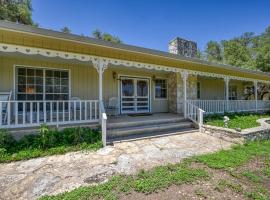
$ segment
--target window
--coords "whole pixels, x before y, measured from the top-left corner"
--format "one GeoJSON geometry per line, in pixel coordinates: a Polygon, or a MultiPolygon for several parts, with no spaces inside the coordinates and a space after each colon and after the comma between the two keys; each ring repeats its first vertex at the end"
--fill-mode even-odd
{"type": "Polygon", "coordinates": [[[17,100],[68,100],[69,96],[69,75],[68,71],[64,70],[40,69],[36,68],[32,68],[18,67],[16,72],[17,76],[16,81],[17,100]]]}
{"type": "Polygon", "coordinates": [[[229,86],[229,100],[237,100],[237,86],[229,86]]]}
{"type": "Polygon", "coordinates": [[[197,99],[200,99],[201,97],[201,86],[200,82],[197,82],[197,99]]]}
{"type": "Polygon", "coordinates": [[[165,79],[156,79],[155,82],[155,98],[158,99],[167,99],[167,80],[165,79]]]}

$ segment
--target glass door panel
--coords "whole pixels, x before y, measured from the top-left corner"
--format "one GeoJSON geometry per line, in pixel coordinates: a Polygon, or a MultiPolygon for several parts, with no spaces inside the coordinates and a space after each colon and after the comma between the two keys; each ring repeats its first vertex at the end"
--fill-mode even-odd
{"type": "Polygon", "coordinates": [[[121,94],[120,92],[121,98],[121,113],[141,113],[148,112],[150,111],[149,100],[149,79],[140,78],[122,77],[121,78],[121,94]]]}

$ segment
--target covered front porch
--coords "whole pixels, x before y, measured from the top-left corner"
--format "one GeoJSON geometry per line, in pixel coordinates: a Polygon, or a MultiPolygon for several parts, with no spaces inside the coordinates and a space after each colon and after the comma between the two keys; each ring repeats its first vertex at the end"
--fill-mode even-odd
{"type": "Polygon", "coordinates": [[[128,116],[133,114],[172,113],[177,114],[185,119],[190,119],[197,125],[202,123],[203,113],[245,112],[268,111],[270,107],[268,92],[269,82],[261,80],[228,75],[203,72],[181,68],[170,67],[138,62],[100,57],[64,52],[34,48],[30,50],[23,47],[10,45],[3,45],[0,58],[1,63],[0,70],[1,81],[0,90],[10,94],[6,99],[0,99],[0,128],[36,127],[43,123],[50,125],[91,124],[101,124],[103,136],[106,139],[107,117],[124,115],[129,122],[135,119],[128,116]]]}

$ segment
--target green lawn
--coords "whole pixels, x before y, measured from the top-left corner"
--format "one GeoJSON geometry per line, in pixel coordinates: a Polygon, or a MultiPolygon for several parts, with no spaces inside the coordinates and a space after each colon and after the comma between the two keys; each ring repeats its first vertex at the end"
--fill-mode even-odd
{"type": "Polygon", "coordinates": [[[228,128],[235,129],[239,128],[241,129],[245,129],[259,126],[260,124],[255,121],[261,118],[269,118],[270,116],[270,114],[253,114],[235,113],[228,113],[224,115],[217,115],[219,114],[214,115],[210,115],[205,117],[205,124],[214,126],[223,127],[224,127],[224,123],[223,118],[225,115],[229,117],[230,119],[228,124],[228,128]]]}
{"type": "MultiPolygon", "coordinates": [[[[203,185],[209,185],[208,190],[216,191],[221,194],[223,194],[229,190],[243,196],[248,199],[257,199],[266,200],[270,198],[269,189],[267,184],[270,180],[269,174],[270,168],[270,141],[257,141],[241,145],[236,146],[230,150],[223,150],[216,153],[193,157],[185,160],[182,163],[173,165],[161,166],[148,171],[142,171],[134,176],[113,176],[108,182],[94,186],[84,187],[80,187],[70,192],[66,192],[55,196],[45,196],[40,199],[45,200],[58,200],[66,199],[70,200],[83,199],[117,199],[121,196],[126,195],[131,195],[129,199],[136,199],[136,194],[142,193],[146,195],[150,195],[156,192],[166,191],[167,188],[173,185],[180,186],[184,184],[194,187],[194,195],[198,197],[206,197],[209,192],[197,187],[203,187],[203,185]],[[256,169],[257,171],[240,171],[238,170],[254,159],[260,159],[264,162],[262,168],[256,169]],[[225,179],[221,178],[213,181],[214,173],[227,173],[230,178],[225,179]],[[237,183],[231,180],[235,178],[239,179],[237,183]],[[211,189],[210,185],[216,182],[211,189]],[[204,182],[208,182],[208,184],[203,184],[204,182]]],[[[188,190],[189,194],[192,191],[188,190]]]]}
{"type": "Polygon", "coordinates": [[[83,150],[96,150],[102,147],[101,135],[100,131],[87,128],[68,128],[61,131],[55,130],[49,130],[46,125],[42,125],[39,130],[39,134],[33,135],[27,135],[18,141],[17,141],[5,130],[0,130],[0,163],[15,161],[24,160],[32,158],[40,157],[57,154],[63,154],[67,152],[83,150]]]}

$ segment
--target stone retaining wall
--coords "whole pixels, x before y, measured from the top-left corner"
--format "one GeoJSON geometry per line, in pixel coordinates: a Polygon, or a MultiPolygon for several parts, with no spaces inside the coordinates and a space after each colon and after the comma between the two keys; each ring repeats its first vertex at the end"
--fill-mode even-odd
{"type": "Polygon", "coordinates": [[[226,140],[232,140],[237,142],[238,143],[237,141],[241,142],[241,138],[250,141],[268,139],[270,139],[270,124],[267,122],[270,121],[270,118],[266,118],[264,119],[260,119],[256,121],[261,124],[261,126],[243,130],[240,132],[237,131],[232,129],[220,127],[213,126],[207,125],[203,125],[203,128],[205,133],[216,137],[225,139],[226,140]]]}

